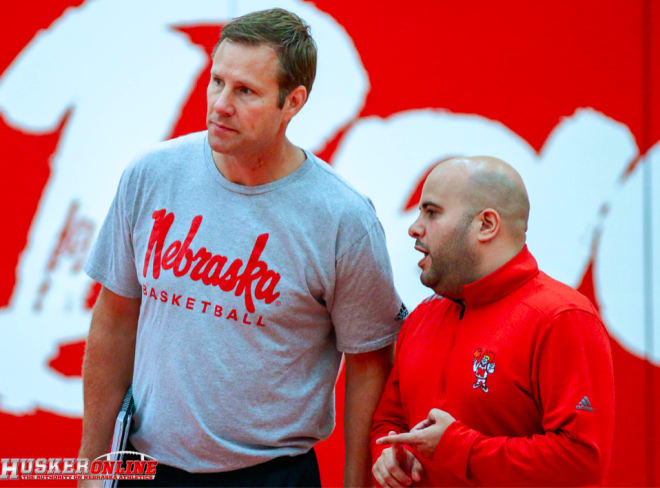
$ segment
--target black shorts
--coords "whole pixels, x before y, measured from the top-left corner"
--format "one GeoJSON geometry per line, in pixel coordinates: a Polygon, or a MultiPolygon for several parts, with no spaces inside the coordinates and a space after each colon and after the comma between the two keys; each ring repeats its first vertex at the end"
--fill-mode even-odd
{"type": "MultiPolygon", "coordinates": [[[[184,487],[188,486],[203,487],[321,487],[319,468],[315,452],[312,448],[308,453],[295,456],[282,456],[254,466],[231,471],[207,473],[192,473],[170,466],[162,464],[157,465],[155,478],[151,480],[118,480],[118,487],[184,487]]],[[[136,450],[128,444],[126,450],[136,450]]]]}

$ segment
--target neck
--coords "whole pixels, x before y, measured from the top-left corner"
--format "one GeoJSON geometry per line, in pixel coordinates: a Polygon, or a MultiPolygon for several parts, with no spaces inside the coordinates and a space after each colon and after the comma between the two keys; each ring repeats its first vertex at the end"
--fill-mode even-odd
{"type": "Polygon", "coordinates": [[[488,243],[489,247],[483,248],[473,266],[466,264],[464,268],[465,274],[459,278],[453,286],[449,286],[445,285],[440,287],[436,286],[434,290],[437,294],[446,297],[455,301],[464,299],[463,290],[464,286],[480,280],[503,266],[519,253],[524,247],[524,241],[521,245],[516,244],[512,245],[500,241],[488,243]]]}
{"type": "Polygon", "coordinates": [[[228,180],[234,183],[247,186],[253,186],[262,185],[282,178],[292,173],[302,165],[306,158],[305,153],[284,138],[282,142],[256,152],[235,154],[225,154],[212,151],[213,160],[218,171],[228,180]]]}
{"type": "Polygon", "coordinates": [[[476,281],[490,274],[503,266],[519,253],[524,248],[524,242],[520,245],[512,245],[502,246],[498,249],[492,249],[488,256],[481,260],[481,265],[478,270],[476,279],[473,281],[476,281]]]}

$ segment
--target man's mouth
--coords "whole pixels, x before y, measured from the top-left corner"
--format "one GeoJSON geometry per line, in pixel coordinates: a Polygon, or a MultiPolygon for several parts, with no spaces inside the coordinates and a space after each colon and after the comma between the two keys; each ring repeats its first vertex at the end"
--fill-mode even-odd
{"type": "Polygon", "coordinates": [[[236,129],[225,124],[213,121],[210,121],[210,123],[213,127],[215,130],[222,131],[229,131],[238,132],[236,129]]]}
{"type": "Polygon", "coordinates": [[[429,253],[428,249],[427,249],[418,242],[417,241],[414,247],[415,249],[416,250],[424,254],[424,256],[418,263],[418,267],[423,267],[423,264],[427,258],[429,254],[429,253]]]}

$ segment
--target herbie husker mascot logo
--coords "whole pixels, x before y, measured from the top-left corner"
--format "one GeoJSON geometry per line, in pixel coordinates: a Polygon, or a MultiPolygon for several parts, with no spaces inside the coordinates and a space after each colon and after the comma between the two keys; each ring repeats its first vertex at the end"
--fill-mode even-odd
{"type": "Polygon", "coordinates": [[[486,382],[488,375],[494,373],[495,366],[494,357],[494,352],[490,351],[482,352],[481,347],[474,352],[473,368],[476,378],[476,382],[472,385],[473,389],[480,388],[486,393],[490,390],[486,384],[486,382]]]}

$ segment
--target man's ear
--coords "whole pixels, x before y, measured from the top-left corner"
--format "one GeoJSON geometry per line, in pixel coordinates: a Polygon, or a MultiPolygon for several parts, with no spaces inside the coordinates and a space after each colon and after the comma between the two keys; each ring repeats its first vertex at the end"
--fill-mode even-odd
{"type": "Polygon", "coordinates": [[[283,109],[286,113],[287,120],[290,120],[294,116],[301,110],[305,103],[307,99],[307,89],[303,85],[299,85],[299,86],[292,90],[287,96],[284,103],[283,109]]]}
{"type": "Polygon", "coordinates": [[[499,213],[495,210],[491,208],[487,208],[482,210],[477,217],[478,227],[477,239],[481,242],[488,242],[495,238],[501,230],[501,219],[499,213]]]}

